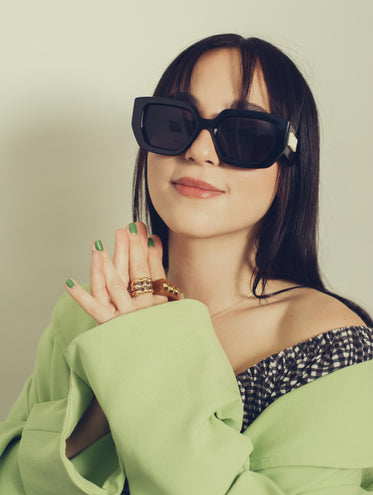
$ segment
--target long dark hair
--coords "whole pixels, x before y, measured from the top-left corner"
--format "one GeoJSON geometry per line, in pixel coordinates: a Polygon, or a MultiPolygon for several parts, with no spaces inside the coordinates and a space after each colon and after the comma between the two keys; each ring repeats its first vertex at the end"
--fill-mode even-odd
{"type": "MultiPolygon", "coordinates": [[[[266,282],[270,279],[283,279],[299,285],[310,287],[332,295],[346,304],[368,322],[372,323],[368,315],[354,303],[327,291],[321,279],[318,263],[317,249],[319,165],[319,129],[317,108],[311,91],[303,76],[292,61],[280,50],[266,41],[256,38],[245,38],[236,34],[222,34],[205,38],[186,49],[171,63],[162,76],[154,92],[154,96],[165,96],[189,93],[193,69],[201,55],[207,51],[219,48],[237,48],[241,54],[242,70],[241,100],[246,100],[257,66],[262,71],[269,95],[271,113],[285,118],[293,124],[298,140],[298,146],[295,164],[291,168],[280,159],[279,164],[280,170],[277,194],[263,221],[257,240],[256,265],[252,281],[252,290],[255,295],[260,284],[263,293],[266,282]]],[[[134,173],[133,194],[133,211],[134,221],[143,220],[151,231],[161,237],[163,248],[163,263],[166,271],[168,267],[168,228],[154,208],[148,190],[146,169],[147,165],[147,153],[141,149],[138,154],[134,173]]]]}

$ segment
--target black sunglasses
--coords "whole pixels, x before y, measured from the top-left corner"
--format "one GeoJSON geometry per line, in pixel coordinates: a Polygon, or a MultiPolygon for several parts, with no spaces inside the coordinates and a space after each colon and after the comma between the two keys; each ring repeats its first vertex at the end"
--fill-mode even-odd
{"type": "Polygon", "coordinates": [[[209,130],[218,156],[226,164],[244,168],[268,168],[282,156],[286,156],[289,166],[293,163],[296,151],[297,141],[293,127],[286,119],[270,114],[256,111],[236,109],[224,109],[215,119],[205,119],[201,117],[196,107],[187,102],[165,97],[140,97],[135,99],[132,118],[132,126],[134,134],[139,145],[144,150],[164,155],[179,155],[185,152],[203,129],[209,130]]]}

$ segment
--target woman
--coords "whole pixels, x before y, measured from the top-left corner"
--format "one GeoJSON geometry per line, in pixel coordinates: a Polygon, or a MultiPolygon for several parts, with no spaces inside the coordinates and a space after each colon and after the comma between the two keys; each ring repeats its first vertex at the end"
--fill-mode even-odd
{"type": "Polygon", "coordinates": [[[373,441],[372,418],[373,339],[371,318],[357,306],[326,291],[319,275],[316,251],[318,168],[318,123],[313,96],[300,73],[285,55],[264,41],[232,35],[218,35],[194,44],[175,59],[161,78],[153,98],[136,99],[132,125],[141,148],[135,173],[134,222],[117,232],[112,262],[101,240],[93,243],[90,292],[70,278],[54,311],[52,324],[41,339],[35,372],[3,426],[0,493],[15,494],[120,494],[123,488],[132,494],[274,495],[300,493],[351,495],[373,491],[373,441]],[[145,224],[139,221],[141,212],[146,213],[153,233],[149,238],[145,224]]]}

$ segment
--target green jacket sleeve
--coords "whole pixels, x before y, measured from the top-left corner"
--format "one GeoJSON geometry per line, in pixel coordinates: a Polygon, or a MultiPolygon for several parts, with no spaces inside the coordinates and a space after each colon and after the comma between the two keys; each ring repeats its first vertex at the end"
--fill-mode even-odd
{"type": "Polygon", "coordinates": [[[64,436],[68,435],[76,421],[73,404],[86,387],[92,389],[106,414],[119,457],[124,466],[132,495],[189,495],[193,493],[208,495],[274,495],[311,493],[315,495],[354,495],[373,491],[373,435],[371,419],[373,415],[372,385],[373,381],[373,360],[345,368],[318,379],[283,396],[270,405],[244,433],[240,433],[243,409],[236,378],[214,331],[206,306],[195,300],[184,300],[151,307],[118,317],[76,338],[69,347],[67,357],[73,371],[69,406],[64,428],[64,436]]]}
{"type": "MultiPolygon", "coordinates": [[[[0,495],[64,495],[101,494],[120,495],[124,482],[124,473],[120,466],[110,434],[70,461],[65,456],[65,440],[61,434],[66,414],[71,375],[71,371],[65,357],[65,348],[68,342],[78,334],[94,326],[95,322],[91,319],[66,294],[61,297],[54,310],[51,324],[40,339],[34,371],[6,420],[0,424],[0,495]]],[[[92,396],[91,392],[87,391],[86,395],[82,394],[74,405],[76,411],[84,411],[92,396]]]]}

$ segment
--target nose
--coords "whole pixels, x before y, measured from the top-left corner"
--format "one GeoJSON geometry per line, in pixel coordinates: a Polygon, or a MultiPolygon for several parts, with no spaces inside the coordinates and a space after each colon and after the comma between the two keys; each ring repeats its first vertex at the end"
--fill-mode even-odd
{"type": "Polygon", "coordinates": [[[191,162],[201,165],[209,164],[210,165],[220,165],[220,160],[217,154],[210,132],[206,129],[202,129],[199,134],[188,149],[185,154],[185,159],[191,162]]]}

